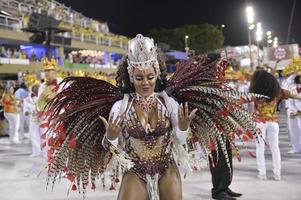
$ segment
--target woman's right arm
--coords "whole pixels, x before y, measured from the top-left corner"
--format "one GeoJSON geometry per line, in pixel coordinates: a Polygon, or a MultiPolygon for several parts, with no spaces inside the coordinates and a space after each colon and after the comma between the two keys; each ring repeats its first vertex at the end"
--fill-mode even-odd
{"type": "Polygon", "coordinates": [[[120,112],[121,102],[123,101],[117,101],[113,106],[110,112],[109,118],[108,120],[101,116],[100,117],[106,128],[106,138],[115,146],[117,146],[118,140],[118,138],[121,133],[123,129],[123,116],[120,116],[120,112]]]}

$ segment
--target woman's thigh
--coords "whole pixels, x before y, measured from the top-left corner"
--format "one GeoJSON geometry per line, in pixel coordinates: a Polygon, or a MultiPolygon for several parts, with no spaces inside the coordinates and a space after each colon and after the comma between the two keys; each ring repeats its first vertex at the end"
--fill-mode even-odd
{"type": "Polygon", "coordinates": [[[168,168],[161,178],[159,182],[160,200],[182,200],[182,191],[181,178],[178,170],[177,167],[173,166],[169,167],[171,168],[168,168]]]}
{"type": "Polygon", "coordinates": [[[129,172],[125,174],[122,180],[118,196],[118,200],[148,200],[148,196],[147,192],[146,185],[136,174],[132,172],[129,172]]]}
{"type": "Polygon", "coordinates": [[[271,148],[276,149],[274,148],[278,149],[279,147],[279,124],[275,122],[269,122],[267,128],[267,135],[269,143],[271,148]]]}

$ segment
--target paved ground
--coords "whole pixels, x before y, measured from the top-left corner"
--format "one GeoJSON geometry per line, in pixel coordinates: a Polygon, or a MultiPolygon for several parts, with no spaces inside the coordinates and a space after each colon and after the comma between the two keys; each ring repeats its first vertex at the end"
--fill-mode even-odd
{"type": "MultiPolygon", "coordinates": [[[[67,198],[67,190],[70,185],[67,181],[63,180],[60,184],[56,184],[54,190],[48,189],[46,192],[46,170],[42,172],[40,177],[37,177],[37,174],[42,171],[47,161],[42,158],[29,158],[30,152],[30,145],[27,139],[23,144],[15,145],[10,145],[7,138],[0,138],[0,200],[44,200],[82,199],[82,196],[73,191],[67,198]]],[[[290,155],[286,153],[289,149],[289,140],[286,125],[284,122],[285,117],[282,113],[280,128],[280,145],[282,157],[282,172],[283,176],[281,181],[275,181],[271,179],[272,175],[271,164],[271,155],[269,150],[266,155],[269,180],[263,181],[256,178],[257,173],[255,159],[247,156],[245,149],[241,151],[243,161],[239,163],[235,158],[234,163],[234,178],[231,187],[234,191],[242,192],[243,196],[240,200],[256,200],[260,199],[275,200],[301,200],[301,155],[290,155]]],[[[183,181],[184,200],[205,200],[210,199],[211,177],[207,168],[187,178],[183,181]]],[[[118,192],[106,191],[99,189],[95,191],[89,191],[87,195],[87,200],[115,200],[118,192]]],[[[254,144],[248,144],[248,148],[254,151],[254,144]]]]}

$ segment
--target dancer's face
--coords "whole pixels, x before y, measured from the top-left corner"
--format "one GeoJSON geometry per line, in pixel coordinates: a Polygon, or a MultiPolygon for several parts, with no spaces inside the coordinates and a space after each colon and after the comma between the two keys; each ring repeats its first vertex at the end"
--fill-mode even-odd
{"type": "Polygon", "coordinates": [[[47,81],[52,81],[56,79],[56,71],[54,70],[44,70],[45,74],[45,77],[47,81]]]}
{"type": "Polygon", "coordinates": [[[9,91],[10,94],[13,94],[14,92],[14,87],[12,86],[10,86],[8,91],[9,91]]]}
{"type": "Polygon", "coordinates": [[[38,85],[34,85],[32,88],[32,92],[36,97],[38,95],[38,91],[39,87],[38,85]]]}
{"type": "Polygon", "coordinates": [[[153,67],[149,67],[149,68],[141,70],[136,68],[134,68],[133,74],[134,86],[137,93],[146,98],[147,97],[154,93],[156,82],[156,73],[153,67]]]}

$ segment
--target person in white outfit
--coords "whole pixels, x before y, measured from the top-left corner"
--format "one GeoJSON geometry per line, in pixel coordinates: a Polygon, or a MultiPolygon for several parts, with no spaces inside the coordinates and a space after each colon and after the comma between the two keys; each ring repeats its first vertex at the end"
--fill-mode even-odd
{"type": "MultiPolygon", "coordinates": [[[[251,81],[249,81],[245,79],[246,80],[240,80],[239,82],[238,91],[240,92],[247,93],[249,92],[250,82],[251,81]]],[[[254,106],[252,102],[248,103],[247,103],[242,106],[244,106],[246,110],[251,111],[251,112],[254,111],[254,106]]]]}
{"type": "Polygon", "coordinates": [[[27,88],[25,84],[26,83],[21,83],[20,88],[18,88],[15,92],[15,96],[17,100],[18,104],[18,110],[19,124],[19,140],[24,140],[24,132],[25,118],[23,109],[24,107],[24,99],[28,97],[29,91],[28,93],[27,88]]]}
{"type": "MultiPolygon", "coordinates": [[[[297,105],[301,103],[299,103],[295,100],[293,99],[289,99],[285,101],[285,106],[287,113],[287,120],[289,133],[290,141],[292,148],[288,153],[292,154],[295,153],[299,153],[299,151],[301,151],[297,146],[295,136],[298,136],[301,130],[298,124],[298,118],[293,117],[298,110],[297,105]]],[[[282,88],[283,88],[291,92],[292,93],[297,94],[295,81],[294,81],[296,78],[296,74],[294,73],[290,75],[288,75],[288,76],[282,84],[282,88]]]]}
{"type": "Polygon", "coordinates": [[[274,76],[266,71],[262,70],[257,70],[254,74],[251,81],[250,92],[260,94],[269,97],[268,99],[261,99],[257,98],[254,100],[256,116],[257,116],[257,127],[262,131],[262,137],[258,137],[258,142],[256,142],[256,159],[259,179],[267,179],[266,175],[265,156],[265,144],[268,144],[272,154],[273,169],[274,175],[274,180],[281,180],[281,157],[279,147],[279,128],[277,112],[276,113],[277,102],[281,99],[293,98],[301,100],[301,97],[300,97],[291,93],[287,90],[282,89],[274,76]]]}
{"type": "Polygon", "coordinates": [[[28,97],[24,99],[24,115],[28,117],[29,117],[29,128],[30,138],[32,146],[32,152],[31,157],[36,157],[42,155],[41,146],[41,140],[40,129],[39,127],[40,123],[37,116],[38,111],[37,109],[38,91],[39,85],[35,84],[36,85],[33,85],[31,89],[31,93],[28,97]]]}
{"type": "MultiPolygon", "coordinates": [[[[289,103],[288,111],[289,123],[288,122],[289,128],[290,137],[292,148],[288,153],[293,154],[301,153],[301,119],[300,115],[301,109],[301,102],[297,100],[291,100],[289,103]]],[[[300,75],[298,75],[297,77],[296,75],[294,82],[294,86],[295,86],[293,91],[296,95],[301,96],[301,92],[300,75]]]]}

